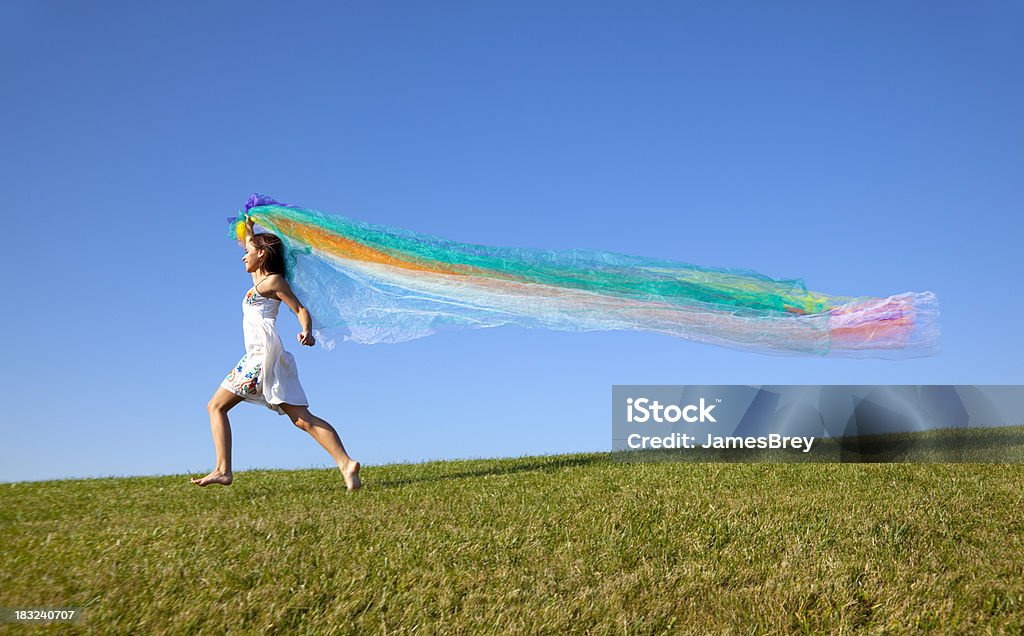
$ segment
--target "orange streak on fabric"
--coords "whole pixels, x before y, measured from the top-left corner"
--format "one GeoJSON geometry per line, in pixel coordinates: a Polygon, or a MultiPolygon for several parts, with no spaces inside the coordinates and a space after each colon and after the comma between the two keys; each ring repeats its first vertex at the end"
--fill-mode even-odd
{"type": "Polygon", "coordinates": [[[307,244],[347,259],[369,262],[429,273],[453,275],[468,275],[482,277],[492,277],[499,276],[512,280],[526,281],[520,277],[516,277],[503,273],[463,264],[448,264],[433,262],[426,263],[400,258],[370,247],[356,241],[339,236],[322,228],[300,224],[284,219],[273,219],[274,224],[283,232],[307,244]]]}

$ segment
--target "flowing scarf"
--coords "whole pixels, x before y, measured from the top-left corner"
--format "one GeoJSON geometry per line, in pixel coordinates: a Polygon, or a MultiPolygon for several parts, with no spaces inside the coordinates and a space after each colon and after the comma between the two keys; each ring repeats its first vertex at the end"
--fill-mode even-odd
{"type": "Polygon", "coordinates": [[[906,358],[935,354],[939,332],[937,299],[932,292],[909,292],[886,297],[843,297],[808,291],[801,279],[776,279],[748,270],[703,267],[676,261],[589,250],[552,250],[488,246],[456,242],[399,228],[371,224],[284,204],[262,195],[252,195],[239,215],[231,219],[233,236],[244,241],[246,217],[284,240],[289,282],[314,319],[317,336],[327,348],[333,348],[333,335],[361,344],[394,343],[420,338],[449,328],[480,328],[506,325],[572,331],[628,330],[658,333],[742,350],[787,355],[906,358]]]}

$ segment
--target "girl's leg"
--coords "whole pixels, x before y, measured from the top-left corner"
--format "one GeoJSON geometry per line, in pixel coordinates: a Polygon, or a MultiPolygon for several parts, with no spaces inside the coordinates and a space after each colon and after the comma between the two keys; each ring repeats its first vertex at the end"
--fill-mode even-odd
{"type": "Polygon", "coordinates": [[[348,490],[353,491],[361,488],[361,480],[359,476],[360,464],[348,455],[335,429],[326,421],[312,414],[306,406],[298,406],[286,404],[279,404],[297,427],[307,432],[332,456],[343,476],[348,490]]]}
{"type": "Polygon", "coordinates": [[[208,410],[216,453],[216,468],[206,476],[201,478],[193,478],[191,482],[201,487],[213,483],[228,485],[232,484],[231,457],[231,432],[227,412],[244,399],[222,388],[218,388],[208,404],[208,410]]]}

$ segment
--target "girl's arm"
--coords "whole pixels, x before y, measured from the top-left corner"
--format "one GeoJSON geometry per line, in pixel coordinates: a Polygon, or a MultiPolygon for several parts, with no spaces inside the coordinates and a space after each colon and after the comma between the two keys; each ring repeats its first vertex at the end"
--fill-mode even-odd
{"type": "Polygon", "coordinates": [[[296,315],[300,323],[302,331],[298,336],[299,343],[303,345],[312,346],[316,343],[312,333],[312,320],[308,311],[296,297],[286,279],[279,275],[274,275],[267,281],[265,289],[275,294],[278,299],[283,301],[296,315]]]}
{"type": "Polygon", "coordinates": [[[245,239],[245,243],[254,236],[254,222],[251,217],[247,217],[245,220],[246,235],[245,239]]]}

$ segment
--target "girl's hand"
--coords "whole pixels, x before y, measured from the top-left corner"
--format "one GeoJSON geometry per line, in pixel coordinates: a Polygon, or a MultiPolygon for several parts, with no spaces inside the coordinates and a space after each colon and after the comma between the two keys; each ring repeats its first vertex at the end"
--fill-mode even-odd
{"type": "Polygon", "coordinates": [[[301,345],[312,346],[315,344],[315,340],[310,332],[302,331],[304,332],[299,333],[297,337],[299,342],[301,345]]]}

